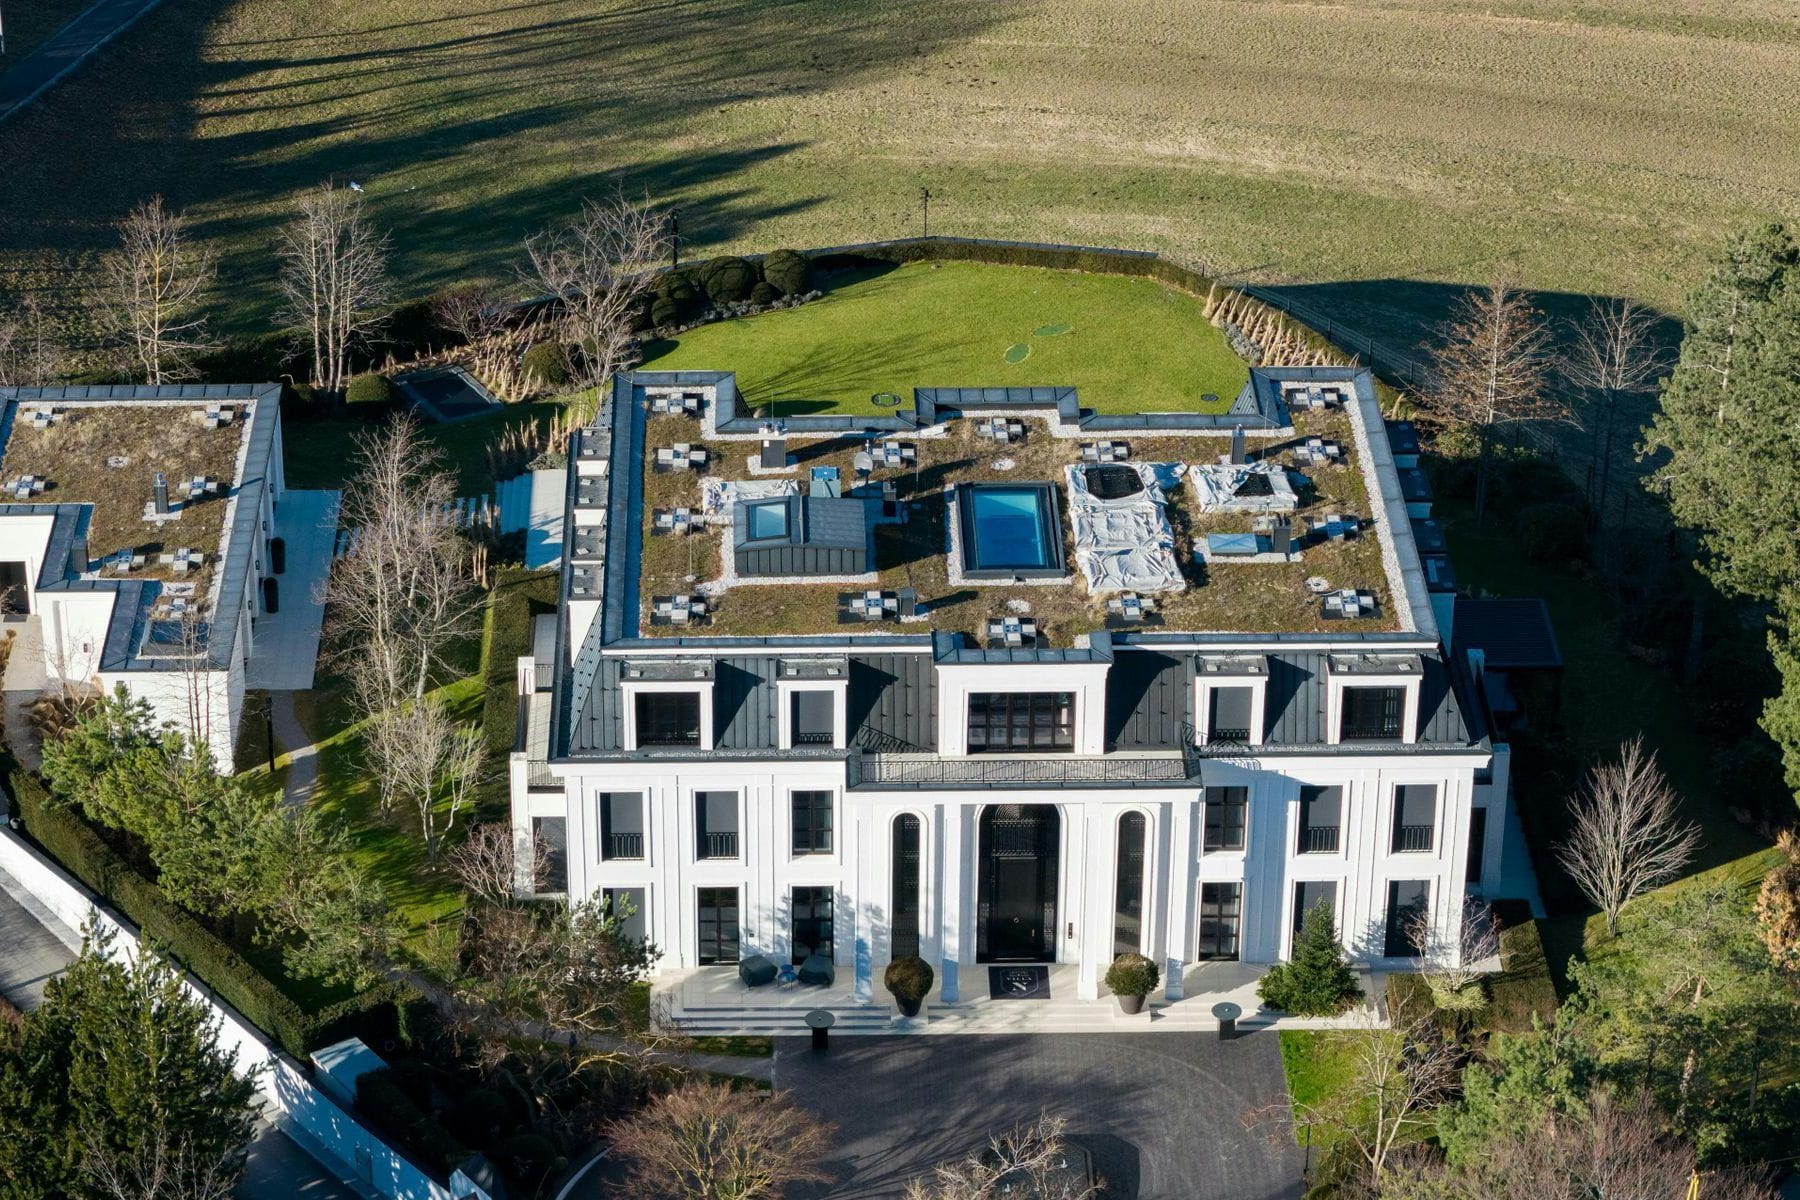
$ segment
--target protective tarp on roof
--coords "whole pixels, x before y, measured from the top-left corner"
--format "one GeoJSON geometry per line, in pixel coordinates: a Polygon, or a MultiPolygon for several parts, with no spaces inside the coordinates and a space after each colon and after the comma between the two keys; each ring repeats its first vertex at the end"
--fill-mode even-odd
{"type": "Polygon", "coordinates": [[[1072,466],[1065,468],[1069,484],[1070,510],[1075,536],[1075,558],[1093,592],[1122,592],[1154,593],[1182,591],[1186,585],[1175,556],[1173,531],[1166,512],[1165,488],[1177,485],[1183,467],[1179,464],[1118,463],[1095,466],[1072,466]]]}
{"type": "Polygon", "coordinates": [[[1300,503],[1292,473],[1279,463],[1264,461],[1244,464],[1197,464],[1191,468],[1189,475],[1202,511],[1263,513],[1296,511],[1300,503]]]}
{"type": "Polygon", "coordinates": [[[726,481],[714,476],[705,476],[701,481],[703,511],[710,517],[722,514],[729,519],[737,502],[759,500],[798,494],[799,484],[793,479],[772,480],[726,481]]]}

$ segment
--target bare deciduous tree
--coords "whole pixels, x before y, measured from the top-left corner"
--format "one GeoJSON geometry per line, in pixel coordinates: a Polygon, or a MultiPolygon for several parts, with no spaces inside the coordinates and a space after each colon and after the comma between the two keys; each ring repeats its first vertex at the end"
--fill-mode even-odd
{"type": "Polygon", "coordinates": [[[959,1160],[937,1166],[929,1176],[908,1182],[904,1200],[999,1200],[1004,1196],[1020,1195],[1047,1200],[1092,1200],[1105,1192],[1105,1182],[1085,1177],[1085,1173],[1069,1170],[1070,1158],[1066,1148],[1067,1118],[1042,1113],[1037,1119],[991,1137],[987,1146],[959,1160]]]}
{"type": "Polygon", "coordinates": [[[301,199],[299,216],[281,233],[276,250],[281,263],[280,285],[284,298],[283,317],[306,334],[312,346],[312,380],[328,393],[341,393],[348,382],[350,353],[356,341],[375,326],[392,292],[386,273],[388,238],[376,231],[363,213],[361,200],[355,193],[326,184],[308,193],[301,199]]]}
{"type": "Polygon", "coordinates": [[[513,307],[496,292],[479,284],[469,284],[454,288],[439,295],[432,303],[433,316],[440,325],[458,334],[468,343],[476,344],[504,327],[513,307]]]}
{"type": "Polygon", "coordinates": [[[1572,410],[1548,390],[1551,334],[1542,316],[1525,294],[1504,281],[1471,292],[1457,302],[1436,350],[1432,385],[1423,400],[1443,422],[1471,431],[1479,440],[1475,518],[1480,522],[1485,508],[1494,434],[1501,425],[1535,421],[1573,421],[1572,410]]]}
{"type": "Polygon", "coordinates": [[[158,1124],[142,1142],[128,1151],[109,1146],[108,1139],[90,1133],[82,1160],[82,1174],[95,1193],[106,1200],[231,1200],[244,1171],[244,1157],[241,1153],[225,1158],[200,1154],[187,1141],[172,1139],[164,1126],[158,1124]]]}
{"type": "Polygon", "coordinates": [[[1775,1194],[1760,1171],[1731,1167],[1698,1174],[1698,1159],[1693,1145],[1666,1132],[1666,1118],[1646,1094],[1617,1100],[1602,1090],[1583,1114],[1555,1114],[1524,1133],[1509,1133],[1493,1139],[1478,1158],[1459,1170],[1419,1155],[1371,1193],[1383,1200],[1493,1200],[1497,1197],[1528,1197],[1532,1200],[1591,1200],[1596,1197],[1630,1200],[1672,1200],[1697,1194],[1707,1200],[1773,1200],[1775,1194]]]}
{"type": "Polygon", "coordinates": [[[1650,389],[1667,365],[1656,341],[1656,318],[1647,310],[1627,300],[1594,299],[1587,318],[1574,326],[1564,369],[1570,381],[1587,393],[1594,416],[1590,423],[1597,469],[1590,485],[1596,525],[1604,525],[1608,498],[1615,429],[1620,401],[1650,389]]]}
{"type": "Polygon", "coordinates": [[[456,720],[438,700],[430,696],[376,714],[368,724],[364,755],[377,780],[384,815],[401,802],[408,802],[418,815],[420,833],[430,862],[435,863],[459,816],[466,811],[481,780],[486,748],[482,730],[456,720]]]}
{"type": "Polygon", "coordinates": [[[183,215],[168,211],[159,195],[135,207],[120,224],[121,245],[103,260],[108,285],[102,297],[111,328],[126,341],[139,368],[150,385],[195,378],[194,356],[212,347],[205,335],[205,317],[200,308],[216,274],[212,253],[190,240],[183,215]]]}
{"type": "Polygon", "coordinates": [[[28,295],[21,301],[0,314],[0,386],[19,387],[51,386],[62,369],[66,356],[37,295],[28,295]]]}
{"type": "Polygon", "coordinates": [[[341,521],[353,539],[352,550],[335,563],[325,591],[338,660],[351,678],[354,699],[365,717],[422,700],[452,641],[473,631],[481,598],[464,571],[466,544],[444,516],[453,496],[453,480],[439,468],[440,458],[410,419],[399,419],[377,434],[358,438],[359,468],[343,495],[341,521]]]}
{"type": "Polygon", "coordinates": [[[449,870],[466,892],[492,905],[503,906],[510,904],[519,890],[534,894],[547,891],[549,846],[542,837],[527,840],[528,855],[519,855],[516,841],[524,841],[507,822],[493,822],[474,826],[465,840],[446,856],[449,870]]]}
{"type": "Polygon", "coordinates": [[[579,217],[531,236],[525,243],[527,262],[522,272],[532,285],[559,302],[568,333],[578,349],[578,362],[570,364],[586,385],[599,389],[625,362],[634,341],[632,326],[639,300],[651,282],[651,272],[668,255],[669,237],[665,215],[620,196],[604,202],[584,202],[579,217]]]}
{"type": "Polygon", "coordinates": [[[818,1166],[829,1146],[832,1128],[780,1092],[767,1097],[715,1083],[691,1083],[656,1098],[640,1112],[612,1127],[614,1152],[628,1162],[631,1173],[626,1195],[657,1200],[773,1200],[791,1183],[828,1181],[830,1177],[818,1166]]]}
{"type": "Polygon", "coordinates": [[[1465,903],[1454,925],[1444,928],[1428,909],[1415,911],[1407,919],[1405,932],[1418,957],[1420,974],[1425,978],[1440,1007],[1450,1009],[1479,1007],[1483,998],[1478,986],[1483,973],[1480,964],[1496,958],[1500,948],[1498,927],[1488,907],[1478,903],[1465,903]]]}
{"type": "Polygon", "coordinates": [[[1698,825],[1679,821],[1679,799],[1659,768],[1654,752],[1646,752],[1640,735],[1622,743],[1619,762],[1595,765],[1582,791],[1571,799],[1572,829],[1568,839],[1556,847],[1559,862],[1590,900],[1605,914],[1609,933],[1617,935],[1620,912],[1631,899],[1677,877],[1692,857],[1700,836],[1698,825]]]}
{"type": "Polygon", "coordinates": [[[1384,1027],[1371,1018],[1342,1035],[1350,1041],[1347,1056],[1353,1066],[1351,1081],[1314,1104],[1287,1102],[1248,1114],[1246,1124],[1273,1124],[1273,1136],[1292,1138],[1291,1124],[1321,1125],[1348,1154],[1357,1171],[1357,1185],[1378,1195],[1398,1152],[1434,1128],[1437,1108],[1455,1095],[1462,1067],[1462,1049],[1445,1038],[1429,1014],[1408,1019],[1396,1015],[1391,1026],[1384,1027]]]}

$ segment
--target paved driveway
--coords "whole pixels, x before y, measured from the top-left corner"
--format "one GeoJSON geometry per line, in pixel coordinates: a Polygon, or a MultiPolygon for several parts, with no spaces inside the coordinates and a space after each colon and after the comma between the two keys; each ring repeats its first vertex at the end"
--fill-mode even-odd
{"type": "Polygon", "coordinates": [[[45,985],[74,959],[75,952],[22,903],[23,888],[5,872],[0,871],[0,993],[22,1010],[32,1010],[41,1003],[45,985]]]}
{"type": "Polygon", "coordinates": [[[1086,1149],[1108,1184],[1107,1200],[1292,1200],[1300,1195],[1298,1149],[1285,1130],[1245,1128],[1244,1115],[1283,1099],[1286,1088],[1275,1036],[1264,1032],[1221,1044],[1213,1034],[1134,1034],[837,1038],[827,1056],[815,1057],[805,1039],[778,1040],[775,1084],[835,1123],[834,1184],[793,1192],[793,1200],[878,1200],[901,1195],[905,1181],[984,1142],[988,1132],[1048,1112],[1069,1118],[1071,1139],[1086,1149]]]}

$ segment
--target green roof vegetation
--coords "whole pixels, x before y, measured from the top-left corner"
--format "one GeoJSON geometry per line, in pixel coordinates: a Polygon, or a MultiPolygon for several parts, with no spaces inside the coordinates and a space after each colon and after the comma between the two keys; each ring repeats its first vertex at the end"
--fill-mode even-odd
{"type": "Polygon", "coordinates": [[[807,305],[704,326],[647,348],[646,370],[733,370],[741,392],[752,407],[774,402],[780,415],[830,412],[877,413],[870,396],[887,391],[909,398],[916,387],[1069,385],[1078,388],[1084,406],[1103,413],[1228,410],[1248,378],[1248,366],[1204,315],[1202,301],[1152,280],[965,262],[921,263],[821,281],[827,295],[807,305]]]}

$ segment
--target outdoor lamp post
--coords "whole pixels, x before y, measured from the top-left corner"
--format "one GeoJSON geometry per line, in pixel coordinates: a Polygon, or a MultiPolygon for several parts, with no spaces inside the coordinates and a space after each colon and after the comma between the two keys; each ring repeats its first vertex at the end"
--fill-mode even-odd
{"type": "Polygon", "coordinates": [[[678,209],[670,209],[669,220],[671,240],[671,270],[679,267],[679,246],[680,234],[678,209]]]}
{"type": "Polygon", "coordinates": [[[922,207],[922,237],[929,237],[929,205],[931,194],[928,188],[921,187],[920,192],[922,207]]]}

